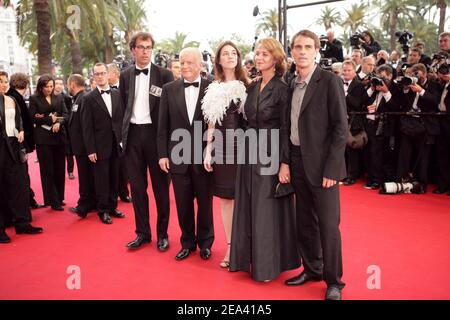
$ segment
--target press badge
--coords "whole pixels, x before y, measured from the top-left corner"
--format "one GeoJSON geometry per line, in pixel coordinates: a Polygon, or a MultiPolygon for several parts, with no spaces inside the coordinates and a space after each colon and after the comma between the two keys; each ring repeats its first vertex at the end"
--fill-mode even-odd
{"type": "Polygon", "coordinates": [[[162,90],[161,88],[154,85],[152,85],[150,89],[150,94],[157,97],[161,97],[162,90]]]}
{"type": "Polygon", "coordinates": [[[72,112],[77,112],[78,108],[78,104],[74,104],[72,107],[72,112]]]}

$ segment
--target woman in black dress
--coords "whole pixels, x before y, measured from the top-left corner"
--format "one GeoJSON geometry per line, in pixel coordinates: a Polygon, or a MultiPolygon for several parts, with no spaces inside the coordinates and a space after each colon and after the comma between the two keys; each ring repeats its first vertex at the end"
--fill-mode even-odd
{"type": "Polygon", "coordinates": [[[295,214],[292,194],[279,198],[274,197],[276,187],[279,182],[285,183],[289,173],[288,96],[288,87],[281,78],[285,70],[285,54],[280,43],[273,38],[259,40],[255,54],[256,65],[262,76],[260,80],[253,83],[248,89],[248,96],[244,107],[244,111],[248,124],[246,135],[251,136],[251,131],[256,132],[257,141],[247,142],[246,163],[238,165],[236,187],[236,193],[231,248],[230,271],[245,271],[250,272],[253,279],[257,281],[269,281],[277,277],[281,272],[299,267],[299,257],[296,246],[295,223],[295,214]],[[270,155],[271,162],[265,164],[261,155],[270,155]],[[252,157],[258,161],[251,161],[252,157]]]}
{"type": "Polygon", "coordinates": [[[227,243],[227,250],[224,258],[219,265],[223,268],[229,267],[229,260],[234,199],[237,163],[236,151],[237,147],[235,139],[226,139],[227,133],[232,133],[242,126],[242,115],[241,110],[246,98],[246,86],[248,82],[246,73],[242,67],[241,55],[236,45],[230,41],[225,41],[218,48],[215,63],[215,73],[216,81],[210,84],[202,102],[202,109],[206,120],[209,124],[207,153],[204,162],[205,170],[213,172],[214,184],[214,195],[220,198],[221,212],[227,243]]]}
{"type": "Polygon", "coordinates": [[[30,97],[30,115],[35,126],[34,133],[37,154],[40,167],[41,182],[44,196],[44,201],[46,206],[50,205],[53,210],[62,211],[62,207],[64,198],[65,176],[65,133],[63,125],[67,119],[67,110],[65,106],[63,95],[56,96],[53,94],[54,86],[54,81],[51,76],[44,75],[39,78],[37,85],[36,93],[30,97]]]}

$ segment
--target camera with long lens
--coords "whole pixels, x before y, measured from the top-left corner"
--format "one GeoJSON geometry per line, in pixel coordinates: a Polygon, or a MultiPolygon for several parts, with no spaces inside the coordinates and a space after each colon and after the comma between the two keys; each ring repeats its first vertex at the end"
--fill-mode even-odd
{"type": "Polygon", "coordinates": [[[207,62],[208,61],[208,57],[212,58],[211,57],[211,55],[208,51],[204,50],[202,53],[203,61],[207,62]]]}
{"type": "Polygon", "coordinates": [[[446,52],[442,51],[437,53],[432,56],[432,63],[430,67],[431,72],[437,73],[438,72],[445,75],[449,73],[450,59],[450,55],[446,52]]]}
{"type": "Polygon", "coordinates": [[[168,63],[170,59],[170,57],[166,54],[162,53],[160,49],[155,56],[155,64],[161,67],[166,68],[168,67],[168,63]]]}
{"type": "Polygon", "coordinates": [[[401,183],[393,182],[389,182],[382,184],[381,188],[379,192],[381,194],[400,194],[404,193],[406,194],[410,193],[415,194],[420,194],[425,193],[424,185],[417,181],[413,181],[411,182],[399,182],[401,183]]]}
{"type": "Polygon", "coordinates": [[[320,51],[321,53],[325,53],[326,49],[327,49],[328,37],[324,35],[322,35],[319,37],[320,43],[320,51]]]}
{"type": "Polygon", "coordinates": [[[377,86],[383,86],[383,85],[385,82],[385,78],[376,76],[374,76],[370,78],[370,82],[372,86],[376,87],[377,86]]]}
{"type": "Polygon", "coordinates": [[[395,36],[398,38],[397,40],[401,45],[402,50],[404,54],[404,55],[402,58],[403,61],[406,61],[406,58],[409,52],[410,46],[410,41],[412,40],[413,36],[413,34],[407,30],[403,30],[405,31],[399,31],[395,32],[395,36]]]}
{"type": "Polygon", "coordinates": [[[349,37],[351,47],[355,49],[359,49],[360,41],[358,40],[363,39],[362,35],[358,32],[357,32],[352,35],[351,34],[350,39],[349,37]]]}
{"type": "Polygon", "coordinates": [[[319,64],[319,66],[321,69],[331,71],[332,69],[333,59],[331,58],[321,58],[319,64]]]}
{"type": "Polygon", "coordinates": [[[403,87],[407,87],[418,83],[419,80],[417,76],[401,76],[396,79],[396,83],[401,86],[403,87]]]}

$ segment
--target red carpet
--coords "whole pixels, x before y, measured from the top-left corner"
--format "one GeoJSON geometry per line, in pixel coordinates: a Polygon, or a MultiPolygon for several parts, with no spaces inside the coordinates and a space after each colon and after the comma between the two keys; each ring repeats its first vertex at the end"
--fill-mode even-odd
{"type": "MultiPolygon", "coordinates": [[[[218,199],[214,203],[216,239],[211,260],[203,261],[197,252],[179,263],[174,258],[179,249],[179,230],[174,200],[172,194],[170,227],[169,232],[171,249],[165,253],[158,253],[155,241],[136,252],[128,252],[125,247],[126,243],[134,238],[134,221],[132,205],[119,202],[119,209],[127,214],[126,219],[115,219],[112,225],[102,225],[96,214],[90,214],[84,221],[69,212],[68,207],[76,205],[78,185],[78,180],[66,180],[66,211],[60,212],[43,209],[33,211],[34,224],[44,228],[43,235],[16,235],[13,229],[7,229],[13,243],[0,246],[0,299],[250,299],[323,299],[325,288],[324,282],[307,284],[301,287],[286,287],[283,283],[286,278],[297,274],[300,270],[288,271],[270,283],[259,283],[252,281],[246,273],[230,273],[218,266],[227,248],[222,225],[218,199]],[[67,267],[75,264],[81,268],[81,290],[69,290],[66,285],[67,267]]],[[[343,292],[343,299],[450,299],[450,258],[449,254],[450,234],[450,197],[430,194],[420,195],[381,196],[377,192],[366,190],[359,184],[351,187],[341,187],[342,215],[341,229],[343,240],[344,279],[347,285],[343,292]],[[367,267],[377,265],[381,271],[381,289],[368,289],[367,280],[372,273],[368,274],[367,267]]],[[[33,189],[37,192],[37,201],[42,202],[38,164],[34,163],[35,155],[29,161],[33,189]]],[[[155,204],[151,201],[151,228],[155,229],[155,204]]]]}

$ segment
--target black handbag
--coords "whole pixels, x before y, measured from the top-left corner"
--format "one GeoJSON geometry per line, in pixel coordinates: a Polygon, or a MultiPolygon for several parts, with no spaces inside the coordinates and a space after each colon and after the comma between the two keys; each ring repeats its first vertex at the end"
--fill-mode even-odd
{"type": "Polygon", "coordinates": [[[400,131],[406,135],[413,137],[419,136],[420,135],[425,134],[426,130],[423,120],[419,117],[409,116],[402,116],[400,119],[400,131]]]}
{"type": "Polygon", "coordinates": [[[279,182],[276,186],[274,196],[276,198],[281,198],[289,195],[293,193],[294,193],[295,190],[294,189],[290,183],[281,183],[279,182]]]}
{"type": "Polygon", "coordinates": [[[363,128],[361,131],[354,135],[352,135],[351,131],[351,127],[355,117],[355,115],[353,115],[351,120],[349,124],[349,130],[347,140],[347,146],[353,149],[362,149],[368,142],[368,138],[367,134],[363,128]]]}

